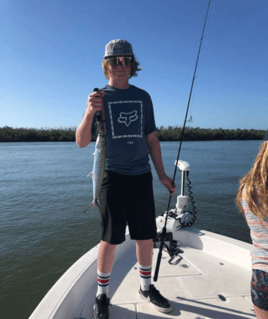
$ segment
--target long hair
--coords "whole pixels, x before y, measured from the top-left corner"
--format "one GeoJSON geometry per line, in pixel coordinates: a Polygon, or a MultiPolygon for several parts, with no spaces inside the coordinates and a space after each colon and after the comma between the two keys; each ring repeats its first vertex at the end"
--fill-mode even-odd
{"type": "MultiPolygon", "coordinates": [[[[139,66],[140,63],[136,61],[135,57],[133,56],[131,67],[131,72],[129,76],[130,79],[133,76],[137,77],[136,76],[138,75],[137,72],[143,70],[139,66]]],[[[107,79],[109,80],[108,69],[108,60],[106,59],[105,58],[102,62],[103,71],[106,78],[107,79]]]]}
{"type": "Polygon", "coordinates": [[[247,199],[250,211],[257,216],[262,223],[264,214],[268,216],[268,141],[265,141],[261,146],[258,154],[256,158],[253,166],[247,175],[243,177],[240,181],[240,185],[238,191],[236,199],[236,204],[240,211],[240,212],[244,211],[241,205],[243,187],[246,185],[246,199],[247,199]],[[260,208],[254,200],[253,196],[256,191],[261,204],[260,208]]]}

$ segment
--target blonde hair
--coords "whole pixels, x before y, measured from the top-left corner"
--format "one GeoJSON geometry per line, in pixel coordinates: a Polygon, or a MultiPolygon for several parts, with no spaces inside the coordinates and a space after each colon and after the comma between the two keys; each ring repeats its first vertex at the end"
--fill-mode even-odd
{"type": "MultiPolygon", "coordinates": [[[[140,63],[136,61],[135,57],[133,56],[132,62],[131,65],[131,72],[129,76],[130,79],[133,76],[137,77],[136,76],[138,75],[137,72],[142,70],[143,69],[138,67],[140,63]]],[[[109,64],[107,59],[104,59],[102,62],[103,71],[106,78],[107,79],[109,80],[108,69],[108,64],[109,64]]]]}
{"type": "Polygon", "coordinates": [[[265,141],[261,146],[258,154],[255,160],[255,162],[249,173],[240,180],[240,184],[237,195],[236,200],[236,204],[242,213],[243,209],[241,205],[243,187],[246,185],[246,196],[248,203],[250,211],[257,216],[263,225],[263,216],[264,214],[268,216],[268,141],[265,141]],[[255,201],[253,196],[256,191],[261,204],[260,208],[255,201]]]}

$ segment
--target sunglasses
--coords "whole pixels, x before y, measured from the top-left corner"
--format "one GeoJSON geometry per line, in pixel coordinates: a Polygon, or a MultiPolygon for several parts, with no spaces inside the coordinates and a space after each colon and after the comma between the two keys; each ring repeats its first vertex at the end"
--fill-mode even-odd
{"type": "Polygon", "coordinates": [[[108,60],[108,61],[111,66],[115,66],[120,64],[124,66],[130,66],[132,61],[132,57],[111,57],[106,59],[108,60]]]}

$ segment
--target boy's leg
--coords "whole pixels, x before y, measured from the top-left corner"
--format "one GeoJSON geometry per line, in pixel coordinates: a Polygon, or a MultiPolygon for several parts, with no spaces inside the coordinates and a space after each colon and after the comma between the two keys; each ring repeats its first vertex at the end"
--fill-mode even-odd
{"type": "Polygon", "coordinates": [[[98,250],[97,260],[98,282],[98,287],[97,296],[104,293],[108,296],[109,296],[109,284],[110,276],[113,265],[115,253],[116,245],[109,244],[108,242],[102,241],[101,240],[98,250]]]}
{"type": "Polygon", "coordinates": [[[98,250],[97,261],[97,268],[102,272],[109,272],[112,270],[114,259],[116,247],[117,245],[110,244],[107,242],[102,240],[100,243],[98,250]]]}
{"type": "Polygon", "coordinates": [[[147,292],[150,288],[151,282],[152,258],[153,248],[153,240],[149,239],[150,240],[137,240],[136,245],[136,250],[137,258],[139,265],[140,281],[140,285],[142,291],[147,290],[147,292]]]}
{"type": "Polygon", "coordinates": [[[152,255],[153,257],[153,240],[152,239],[148,240],[137,240],[136,248],[137,254],[137,258],[140,265],[140,283],[141,288],[139,292],[141,298],[150,302],[151,306],[158,310],[158,311],[166,313],[171,311],[172,309],[167,299],[163,297],[157,289],[151,283],[152,255]]]}
{"type": "Polygon", "coordinates": [[[136,249],[137,259],[140,265],[147,266],[151,265],[152,264],[153,248],[153,240],[151,239],[147,240],[137,240],[136,243],[136,249]]]}
{"type": "Polygon", "coordinates": [[[100,200],[102,223],[102,239],[99,246],[97,259],[98,279],[98,288],[93,309],[93,319],[109,319],[109,307],[110,303],[109,292],[109,284],[110,276],[113,265],[115,254],[116,246],[125,240],[125,235],[126,221],[122,213],[122,209],[121,205],[122,201],[122,184],[125,188],[125,183],[121,181],[121,175],[111,172],[106,171],[106,176],[103,181],[100,196],[100,200]]]}
{"type": "Polygon", "coordinates": [[[102,240],[99,246],[97,258],[98,288],[93,309],[93,319],[109,319],[109,307],[110,303],[109,294],[109,284],[110,276],[113,265],[115,253],[116,245],[109,244],[108,242],[102,240]]]}

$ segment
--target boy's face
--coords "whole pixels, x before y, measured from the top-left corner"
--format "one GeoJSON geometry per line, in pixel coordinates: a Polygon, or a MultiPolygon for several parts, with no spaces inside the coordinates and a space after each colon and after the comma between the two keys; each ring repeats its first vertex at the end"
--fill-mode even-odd
{"type": "Polygon", "coordinates": [[[108,66],[108,71],[109,79],[112,80],[128,80],[129,76],[131,73],[131,61],[129,61],[129,59],[122,56],[123,57],[118,56],[120,57],[113,57],[107,60],[109,61],[108,66]]]}

